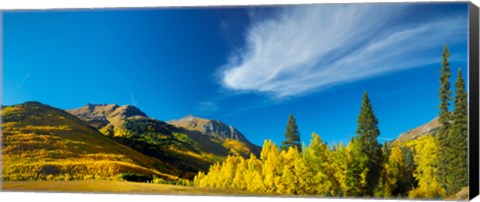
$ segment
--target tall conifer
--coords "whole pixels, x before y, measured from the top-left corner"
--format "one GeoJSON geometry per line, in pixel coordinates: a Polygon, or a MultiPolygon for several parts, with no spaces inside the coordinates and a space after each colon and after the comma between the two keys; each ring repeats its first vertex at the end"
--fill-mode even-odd
{"type": "Polygon", "coordinates": [[[450,83],[449,79],[451,75],[450,66],[448,59],[450,55],[447,45],[444,45],[442,56],[442,65],[440,78],[440,82],[441,86],[439,90],[439,97],[440,101],[439,110],[439,122],[441,123],[441,127],[437,136],[438,140],[438,145],[439,149],[438,156],[438,178],[441,185],[446,189],[447,181],[447,176],[446,178],[448,172],[447,167],[448,159],[447,154],[449,150],[449,143],[447,139],[450,127],[451,114],[449,110],[449,101],[451,100],[451,96],[450,83]]]}
{"type": "Polygon", "coordinates": [[[293,115],[294,114],[290,114],[286,129],[285,136],[286,140],[282,142],[281,149],[287,151],[289,147],[295,147],[298,151],[302,152],[301,151],[300,134],[298,130],[298,125],[297,127],[296,121],[293,115]]]}
{"type": "Polygon", "coordinates": [[[453,119],[452,125],[447,140],[450,146],[447,156],[447,168],[448,172],[447,177],[447,194],[453,194],[459,191],[464,186],[468,184],[468,124],[467,114],[468,112],[467,94],[465,90],[465,84],[460,67],[459,67],[458,72],[457,80],[455,84],[455,93],[453,119]]]}
{"type": "Polygon", "coordinates": [[[363,95],[361,110],[357,120],[358,128],[356,132],[358,137],[356,137],[359,141],[361,152],[365,154],[368,158],[367,166],[368,172],[366,178],[366,187],[365,194],[371,196],[374,194],[374,190],[377,186],[380,175],[382,164],[382,156],[381,145],[377,142],[377,138],[380,134],[378,127],[378,120],[374,112],[372,104],[370,100],[366,91],[365,91],[363,95]]]}

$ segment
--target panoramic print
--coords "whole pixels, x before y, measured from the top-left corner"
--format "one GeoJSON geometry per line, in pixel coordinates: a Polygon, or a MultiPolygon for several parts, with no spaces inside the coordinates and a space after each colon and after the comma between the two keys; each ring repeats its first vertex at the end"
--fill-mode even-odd
{"type": "Polygon", "coordinates": [[[2,142],[1,189],[7,191],[199,195],[289,197],[468,200],[468,49],[468,3],[393,3],[186,7],[7,11],[3,11],[3,82],[1,116],[2,142]]]}

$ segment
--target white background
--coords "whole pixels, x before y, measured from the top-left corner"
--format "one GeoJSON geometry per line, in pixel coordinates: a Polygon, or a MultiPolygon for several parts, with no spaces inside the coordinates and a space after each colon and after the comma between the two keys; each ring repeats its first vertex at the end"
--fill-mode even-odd
{"type": "MultiPolygon", "coordinates": [[[[310,3],[328,3],[351,2],[355,3],[368,2],[427,2],[424,0],[411,1],[413,0],[395,1],[363,0],[343,0],[339,1],[331,0],[316,1],[298,0],[297,1],[291,0],[230,0],[223,1],[219,0],[128,0],[0,0],[0,10],[22,9],[41,9],[64,8],[98,8],[139,7],[185,6],[227,5],[250,5],[273,4],[287,4],[310,3]]],[[[214,202],[218,201],[227,202],[237,202],[273,201],[277,202],[296,201],[323,201],[327,202],[332,201],[396,201],[394,200],[372,200],[350,199],[318,199],[278,198],[256,197],[219,197],[193,196],[137,195],[117,194],[83,194],[61,193],[33,193],[11,192],[0,192],[0,202],[41,201],[59,201],[74,202],[78,201],[85,202],[92,202],[99,201],[103,202],[112,201],[118,202],[135,201],[149,202],[170,201],[175,201],[214,202]]],[[[471,0],[478,6],[480,6],[480,0],[471,0]]],[[[476,197],[474,201],[480,202],[480,197],[476,197]]],[[[436,3],[445,0],[435,0],[436,3]]]]}

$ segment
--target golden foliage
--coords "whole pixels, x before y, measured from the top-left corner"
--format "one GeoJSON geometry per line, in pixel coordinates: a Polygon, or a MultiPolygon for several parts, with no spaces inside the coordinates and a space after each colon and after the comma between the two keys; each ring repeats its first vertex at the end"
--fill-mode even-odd
{"type": "Polygon", "coordinates": [[[220,163],[216,163],[211,166],[207,174],[200,172],[194,179],[194,185],[200,187],[223,188],[237,189],[255,193],[297,194],[326,194],[331,186],[326,181],[329,175],[334,175],[333,167],[326,167],[330,164],[329,151],[328,146],[323,143],[318,136],[314,134],[314,138],[310,148],[305,148],[303,155],[294,147],[289,148],[288,151],[284,151],[280,152],[276,144],[269,140],[265,140],[259,159],[252,154],[248,159],[238,156],[228,156],[224,162],[220,163]],[[314,164],[319,164],[320,167],[315,167],[314,164]]]}
{"type": "Polygon", "coordinates": [[[414,160],[417,166],[417,168],[414,173],[414,177],[418,180],[418,187],[413,190],[409,193],[409,198],[441,198],[445,196],[445,190],[441,186],[436,176],[438,171],[437,164],[437,160],[438,146],[436,138],[430,135],[424,135],[416,141],[415,148],[416,155],[414,156],[414,160]]]}
{"type": "MultiPolygon", "coordinates": [[[[253,193],[283,194],[292,195],[355,196],[362,196],[366,187],[367,169],[365,163],[368,156],[358,152],[358,142],[352,141],[346,147],[341,143],[330,149],[317,134],[312,134],[312,138],[309,146],[304,146],[301,153],[296,149],[292,147],[285,151],[280,152],[276,144],[269,140],[265,140],[259,159],[252,155],[247,159],[240,156],[228,156],[224,162],[212,165],[207,173],[201,172],[194,178],[194,185],[203,188],[208,187],[222,189],[236,189],[253,193]]],[[[383,197],[399,196],[399,190],[405,190],[400,194],[405,195],[410,191],[409,197],[422,198],[443,197],[444,192],[436,181],[435,176],[436,169],[435,162],[437,148],[434,137],[425,136],[410,144],[413,151],[415,164],[419,166],[415,172],[415,178],[419,181],[419,185],[413,190],[403,189],[398,189],[398,186],[404,186],[407,171],[406,158],[403,150],[408,148],[393,147],[386,155],[382,170],[382,180],[379,184],[376,195],[383,197]]]]}
{"type": "Polygon", "coordinates": [[[32,103],[13,106],[9,106],[2,109],[2,115],[4,119],[2,125],[2,158],[2,180],[47,180],[100,179],[106,178],[113,179],[119,174],[126,172],[160,176],[167,179],[176,179],[173,175],[163,174],[171,168],[165,167],[159,167],[160,161],[147,156],[109,139],[69,114],[63,111],[39,104],[32,103]]]}

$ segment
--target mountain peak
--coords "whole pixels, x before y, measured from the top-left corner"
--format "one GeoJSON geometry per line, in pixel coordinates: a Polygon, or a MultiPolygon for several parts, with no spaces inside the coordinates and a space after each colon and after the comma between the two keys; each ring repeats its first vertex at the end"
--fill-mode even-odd
{"type": "Polygon", "coordinates": [[[189,130],[197,131],[205,135],[217,137],[222,139],[227,138],[234,139],[246,142],[248,141],[243,134],[238,131],[237,129],[222,122],[218,120],[212,120],[191,115],[187,115],[180,119],[168,121],[169,124],[189,130]]]}
{"type": "Polygon", "coordinates": [[[416,128],[411,129],[401,134],[395,139],[390,143],[398,144],[409,141],[410,140],[415,139],[423,135],[428,133],[433,134],[441,127],[441,123],[438,121],[438,117],[435,117],[435,118],[428,122],[416,128]]]}
{"type": "Polygon", "coordinates": [[[177,120],[172,120],[172,122],[179,121],[211,121],[211,120],[204,118],[195,116],[191,114],[190,114],[188,115],[187,115],[177,120]]]}
{"type": "Polygon", "coordinates": [[[110,114],[110,116],[114,116],[121,115],[127,117],[138,116],[147,117],[147,115],[138,108],[132,105],[124,105],[115,109],[115,111],[110,114]]]}
{"type": "Polygon", "coordinates": [[[65,110],[76,116],[87,119],[105,119],[109,117],[122,116],[127,117],[138,116],[147,117],[147,115],[135,106],[131,105],[126,105],[120,106],[116,104],[93,104],[89,103],[82,107],[69,110],[65,110]]]}

